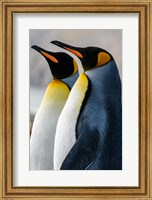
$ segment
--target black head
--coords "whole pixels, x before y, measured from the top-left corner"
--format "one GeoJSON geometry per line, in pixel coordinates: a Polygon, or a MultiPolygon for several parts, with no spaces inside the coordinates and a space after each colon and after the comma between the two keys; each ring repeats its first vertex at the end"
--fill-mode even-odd
{"type": "Polygon", "coordinates": [[[103,66],[107,63],[111,61],[113,59],[111,54],[106,51],[106,50],[96,47],[88,47],[84,48],[76,47],[63,43],[59,41],[52,41],[51,43],[55,44],[56,45],[69,51],[74,54],[81,60],[82,64],[83,67],[85,71],[88,70],[101,66],[103,66]]]}
{"type": "Polygon", "coordinates": [[[46,59],[48,63],[52,74],[54,79],[63,79],[73,75],[78,71],[78,66],[76,62],[72,57],[65,53],[61,52],[51,52],[41,48],[35,45],[30,48],[32,48],[36,50],[42,55],[43,55],[45,59],[46,59]]]}

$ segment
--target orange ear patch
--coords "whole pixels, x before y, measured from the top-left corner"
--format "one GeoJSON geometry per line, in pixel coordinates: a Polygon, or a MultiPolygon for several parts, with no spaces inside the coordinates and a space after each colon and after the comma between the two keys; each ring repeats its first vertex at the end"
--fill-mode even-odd
{"type": "Polygon", "coordinates": [[[75,50],[65,47],[65,49],[69,51],[80,58],[83,58],[83,55],[79,52],[75,50]]]}
{"type": "Polygon", "coordinates": [[[41,51],[42,55],[43,55],[52,61],[56,63],[58,63],[58,60],[53,56],[52,56],[49,54],[45,52],[41,51]]]}
{"type": "Polygon", "coordinates": [[[110,61],[111,57],[110,59],[110,55],[104,52],[100,52],[98,55],[98,59],[96,67],[102,65],[103,65],[110,61]]]}

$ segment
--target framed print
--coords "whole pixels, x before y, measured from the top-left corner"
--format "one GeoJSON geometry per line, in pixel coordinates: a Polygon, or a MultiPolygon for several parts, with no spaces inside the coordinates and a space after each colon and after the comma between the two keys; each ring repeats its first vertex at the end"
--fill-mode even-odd
{"type": "Polygon", "coordinates": [[[97,0],[93,2],[89,0],[85,2],[76,0],[72,1],[33,1],[1,0],[1,7],[1,68],[0,78],[1,98],[1,134],[0,151],[1,155],[0,170],[0,175],[2,182],[0,189],[1,199],[23,199],[27,198],[34,199],[124,199],[152,199],[151,175],[152,171],[151,158],[151,105],[151,47],[151,8],[152,0],[132,1],[128,0],[122,1],[110,1],[97,0]]]}

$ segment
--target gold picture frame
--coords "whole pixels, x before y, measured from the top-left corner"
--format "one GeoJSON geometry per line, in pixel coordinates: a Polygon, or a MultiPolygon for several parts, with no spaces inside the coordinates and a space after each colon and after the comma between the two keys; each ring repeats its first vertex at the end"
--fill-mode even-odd
{"type": "Polygon", "coordinates": [[[20,199],[65,199],[91,199],[121,199],[130,200],[137,199],[148,200],[152,199],[152,138],[151,134],[152,120],[152,111],[150,106],[152,98],[152,19],[152,0],[97,0],[93,1],[89,0],[85,1],[81,0],[29,0],[0,0],[0,16],[1,14],[0,33],[0,89],[1,93],[0,98],[0,128],[1,132],[0,137],[0,183],[0,198],[9,200],[20,199]],[[137,187],[59,187],[13,187],[13,15],[16,13],[91,13],[104,13],[139,13],[139,186],[137,187]]]}

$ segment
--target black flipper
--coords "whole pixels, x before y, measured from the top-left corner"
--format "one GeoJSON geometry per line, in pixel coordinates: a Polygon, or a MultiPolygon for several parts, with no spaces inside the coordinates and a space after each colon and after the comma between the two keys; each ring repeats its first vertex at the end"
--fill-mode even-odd
{"type": "Polygon", "coordinates": [[[100,139],[99,134],[97,129],[91,130],[87,130],[90,129],[86,127],[84,131],[84,128],[80,136],[63,162],[61,168],[61,170],[84,170],[88,168],[93,162],[96,158],[97,154],[99,141],[100,139]]]}
{"type": "Polygon", "coordinates": [[[96,169],[100,169],[102,168],[98,162],[98,164],[96,163],[97,159],[98,158],[102,156],[102,151],[107,150],[103,147],[105,146],[105,141],[107,137],[108,129],[109,126],[107,122],[109,121],[107,120],[108,116],[107,111],[104,107],[97,116],[96,112],[97,114],[98,112],[98,107],[92,107],[93,111],[89,110],[89,113],[93,113],[89,116],[86,112],[83,116],[83,117],[79,122],[81,121],[81,126],[76,128],[78,132],[79,132],[77,141],[76,142],[64,160],[62,164],[60,169],[63,170],[83,170],[92,169],[92,170],[96,169]],[[92,114],[95,113],[95,116],[92,114]]]}

